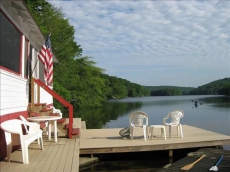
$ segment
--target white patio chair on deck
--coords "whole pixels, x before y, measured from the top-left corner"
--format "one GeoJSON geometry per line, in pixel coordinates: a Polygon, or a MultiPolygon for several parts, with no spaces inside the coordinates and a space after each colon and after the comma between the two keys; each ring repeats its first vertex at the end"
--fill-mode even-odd
{"type": "MultiPolygon", "coordinates": [[[[37,130],[33,131],[33,129],[28,130],[28,126],[27,128],[26,124],[24,124],[24,129],[25,127],[26,134],[31,133],[37,132],[37,130]]],[[[44,123],[46,128],[47,136],[49,131],[48,128],[48,122],[46,121],[44,123]]],[[[30,122],[26,119],[25,119],[21,114],[19,117],[21,120],[25,122],[30,122]]]]}
{"type": "MultiPolygon", "coordinates": [[[[27,135],[28,134],[32,133],[37,132],[37,130],[36,128],[34,131],[32,127],[29,131],[28,128],[29,127],[25,124],[26,123],[30,121],[26,121],[28,120],[26,119],[21,115],[18,117],[24,122],[26,122],[24,124],[23,124],[27,135]]],[[[48,131],[47,124],[46,123],[48,122],[45,123],[47,129],[48,131]]]]}
{"type": "Polygon", "coordinates": [[[179,136],[179,132],[180,130],[180,134],[183,139],[183,135],[182,126],[180,123],[180,119],[184,116],[184,112],[181,110],[176,110],[171,112],[166,116],[168,117],[163,118],[163,123],[165,126],[169,126],[169,134],[171,139],[172,133],[172,127],[177,127],[177,136],[179,136]],[[171,118],[171,122],[170,123],[166,123],[167,118],[168,119],[171,118]]]}
{"type": "Polygon", "coordinates": [[[41,149],[43,150],[43,144],[42,135],[42,131],[37,123],[27,122],[17,119],[13,119],[11,120],[5,121],[2,123],[1,124],[1,128],[4,132],[5,133],[5,137],[7,149],[7,159],[9,163],[10,161],[10,156],[12,149],[12,145],[21,145],[23,162],[24,164],[28,164],[29,162],[28,149],[28,145],[39,138],[39,144],[41,149]],[[11,133],[14,134],[19,134],[20,140],[20,142],[12,142],[11,133]],[[29,127],[28,134],[24,135],[23,136],[22,129],[22,125],[30,126],[29,127]],[[34,132],[30,132],[31,129],[34,132]]]}
{"type": "Polygon", "coordinates": [[[133,141],[133,138],[134,128],[139,128],[137,127],[143,128],[144,138],[144,140],[146,140],[148,131],[147,132],[148,128],[148,115],[144,112],[140,111],[136,111],[132,113],[131,113],[129,117],[130,132],[130,136],[133,141]]]}
{"type": "Polygon", "coordinates": [[[58,113],[62,118],[62,113],[60,109],[56,109],[54,106],[50,106],[50,108],[53,108],[53,113],[58,113]]]}

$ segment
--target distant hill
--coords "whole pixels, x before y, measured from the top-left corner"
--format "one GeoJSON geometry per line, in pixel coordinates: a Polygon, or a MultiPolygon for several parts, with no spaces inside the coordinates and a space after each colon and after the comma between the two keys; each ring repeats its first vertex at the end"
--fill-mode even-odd
{"type": "Polygon", "coordinates": [[[190,91],[196,89],[195,87],[185,87],[171,86],[143,86],[143,87],[148,89],[150,92],[159,90],[172,89],[177,89],[181,91],[182,93],[182,95],[188,95],[190,91]]]}
{"type": "Polygon", "coordinates": [[[147,89],[151,92],[157,91],[159,90],[174,89],[180,90],[182,93],[182,95],[230,95],[230,78],[223,78],[225,79],[220,79],[209,83],[198,87],[197,88],[193,87],[187,87],[169,86],[141,86],[147,89]]]}
{"type": "Polygon", "coordinates": [[[226,94],[226,91],[230,90],[230,78],[223,78],[225,79],[220,79],[209,83],[198,87],[198,88],[195,89],[190,91],[189,94],[192,95],[216,95],[223,94],[228,95],[229,93],[228,91],[226,94]]]}

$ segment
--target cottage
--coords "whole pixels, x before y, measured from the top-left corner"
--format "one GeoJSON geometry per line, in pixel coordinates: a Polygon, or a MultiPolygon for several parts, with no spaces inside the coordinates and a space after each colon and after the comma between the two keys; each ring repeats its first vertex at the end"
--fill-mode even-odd
{"type": "MultiPolygon", "coordinates": [[[[45,39],[38,26],[35,22],[28,10],[23,0],[0,0],[0,42],[1,40],[0,49],[0,123],[6,120],[18,118],[18,115],[29,116],[29,112],[28,109],[31,97],[30,94],[30,73],[35,78],[43,82],[44,82],[44,66],[38,58],[38,53],[45,41],[45,39]]],[[[34,103],[40,102],[44,102],[49,105],[53,105],[53,96],[43,89],[35,86],[33,89],[34,96],[34,103]],[[39,99],[37,98],[37,94],[39,94],[39,99]]],[[[4,131],[0,130],[0,160],[6,156],[4,131]]],[[[53,85],[48,85],[51,90],[53,85]]],[[[54,62],[57,61],[54,57],[54,62]]]]}

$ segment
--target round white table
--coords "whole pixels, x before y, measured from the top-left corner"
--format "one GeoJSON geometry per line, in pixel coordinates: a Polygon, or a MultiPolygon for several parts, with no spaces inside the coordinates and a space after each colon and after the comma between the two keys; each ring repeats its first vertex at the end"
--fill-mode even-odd
{"type": "Polygon", "coordinates": [[[51,121],[54,121],[54,139],[56,143],[57,141],[57,120],[61,119],[63,117],[59,116],[39,116],[35,117],[30,117],[26,119],[33,122],[37,122],[38,123],[48,121],[48,138],[50,141],[51,137],[51,121]]]}

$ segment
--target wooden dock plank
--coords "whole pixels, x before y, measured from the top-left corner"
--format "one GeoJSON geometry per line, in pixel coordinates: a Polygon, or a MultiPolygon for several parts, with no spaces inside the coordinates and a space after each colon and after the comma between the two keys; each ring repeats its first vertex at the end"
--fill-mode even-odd
{"type": "MultiPolygon", "coordinates": [[[[73,118],[73,127],[76,128],[80,128],[81,126],[81,118],[73,118]]],[[[69,123],[69,119],[67,117],[66,122],[67,123],[69,123]]]]}
{"type": "Polygon", "coordinates": [[[55,157],[53,157],[54,159],[50,165],[49,171],[53,171],[54,172],[59,170],[57,168],[59,163],[60,163],[63,152],[64,151],[66,151],[64,149],[65,145],[58,145],[57,148],[58,146],[57,152],[55,157]]]}
{"type": "Polygon", "coordinates": [[[20,171],[25,171],[29,172],[34,171],[53,171],[51,172],[59,171],[63,171],[64,167],[66,167],[67,171],[78,171],[79,167],[79,139],[75,139],[61,138],[58,139],[58,143],[54,143],[53,141],[48,140],[44,137],[44,150],[40,150],[36,142],[35,143],[30,145],[29,148],[29,164],[23,164],[22,161],[22,155],[20,150],[16,151],[11,154],[11,162],[6,162],[6,160],[1,161],[0,166],[1,164],[1,172],[8,172],[13,171],[11,172],[20,171]],[[72,155],[68,158],[66,157],[70,155],[72,155]],[[70,166],[70,169],[67,167],[70,166]],[[70,145],[71,142],[71,147],[70,145]]]}
{"type": "MultiPolygon", "coordinates": [[[[1,172],[7,171],[9,171],[7,172],[12,171],[23,163],[22,160],[22,154],[21,150],[17,150],[17,152],[16,150],[14,156],[11,156],[11,161],[9,162],[8,163],[6,157],[5,160],[1,161],[1,172]]],[[[32,154],[30,150],[29,155],[31,155],[32,154]]]]}
{"type": "Polygon", "coordinates": [[[75,141],[74,152],[72,164],[72,167],[71,172],[78,172],[79,170],[79,158],[80,160],[79,154],[80,140],[78,137],[75,141]]]}
{"type": "Polygon", "coordinates": [[[49,172],[50,170],[49,171],[51,164],[53,164],[54,160],[57,161],[58,161],[59,156],[58,158],[57,155],[58,150],[59,152],[59,145],[55,146],[53,146],[52,153],[51,151],[50,155],[46,160],[44,165],[43,166],[41,171],[44,172],[49,172]]]}
{"type": "Polygon", "coordinates": [[[58,144],[61,145],[61,144],[64,145],[66,144],[67,138],[61,138],[58,140],[58,144]]]}
{"type": "Polygon", "coordinates": [[[29,161],[29,164],[27,165],[21,164],[23,165],[20,169],[20,171],[31,172],[29,171],[34,171],[34,170],[40,161],[44,156],[47,148],[45,147],[43,148],[46,150],[36,150],[35,152],[29,161]]]}
{"type": "Polygon", "coordinates": [[[73,121],[73,128],[81,128],[81,118],[74,118],[73,121]]]}
{"type": "MultiPolygon", "coordinates": [[[[152,151],[157,150],[165,150],[186,148],[205,147],[215,146],[220,145],[226,145],[230,144],[230,136],[228,136],[209,131],[187,125],[183,125],[184,139],[176,135],[176,130],[173,131],[173,136],[170,140],[167,134],[167,140],[165,140],[160,137],[154,137],[153,140],[148,139],[144,142],[143,136],[143,132],[141,128],[135,129],[134,139],[132,140],[128,138],[124,139],[118,134],[121,128],[111,129],[89,129],[81,131],[80,143],[80,154],[90,154],[124,152],[152,151]]],[[[168,127],[167,132],[168,134],[168,127]]]]}
{"type": "Polygon", "coordinates": [[[203,159],[194,165],[189,171],[192,172],[202,172],[209,171],[210,168],[217,162],[220,157],[220,156],[224,155],[224,157],[220,164],[218,166],[218,171],[223,172],[229,172],[230,170],[230,151],[220,149],[212,148],[203,148],[199,150],[198,151],[189,153],[188,156],[174,163],[170,166],[168,168],[159,170],[158,172],[176,172],[181,171],[181,168],[184,167],[184,166],[194,162],[200,157],[203,155],[206,155],[203,159]]]}
{"type": "Polygon", "coordinates": [[[71,171],[72,169],[72,163],[75,163],[72,161],[74,161],[73,157],[74,153],[75,140],[70,140],[70,142],[67,156],[66,161],[64,168],[64,171],[71,171]]]}
{"type": "Polygon", "coordinates": [[[79,153],[95,154],[93,153],[130,152],[146,151],[157,150],[165,150],[186,148],[211,146],[222,145],[226,144],[230,145],[230,136],[228,136],[197,128],[191,126],[183,125],[184,137],[185,138],[181,138],[175,135],[170,139],[165,140],[157,133],[153,140],[149,139],[144,142],[142,130],[135,130],[134,140],[127,139],[123,139],[119,134],[120,128],[110,129],[89,129],[81,130],[81,134],[80,138],[71,139],[60,137],[58,138],[58,142],[56,143],[52,140],[47,140],[47,135],[44,135],[43,142],[44,140],[44,150],[40,150],[37,143],[30,145],[29,152],[29,164],[22,164],[22,158],[21,151],[16,151],[11,154],[11,162],[9,163],[4,160],[0,162],[1,168],[1,172],[7,172],[24,171],[28,172],[35,171],[50,171],[54,172],[65,171],[65,172],[72,171],[79,171],[79,165],[81,161],[79,153]]]}
{"type": "Polygon", "coordinates": [[[42,169],[50,155],[51,154],[54,147],[55,146],[48,146],[46,149],[46,151],[44,151],[44,154],[40,154],[41,156],[39,159],[35,159],[34,164],[34,166],[31,166],[30,169],[26,170],[29,172],[30,171],[40,171],[42,169]],[[32,168],[34,169],[31,169],[32,168]]]}
{"type": "Polygon", "coordinates": [[[57,167],[58,171],[64,171],[66,160],[67,158],[70,145],[70,143],[71,139],[67,139],[67,141],[65,145],[64,146],[64,150],[60,159],[59,163],[57,167]]]}

